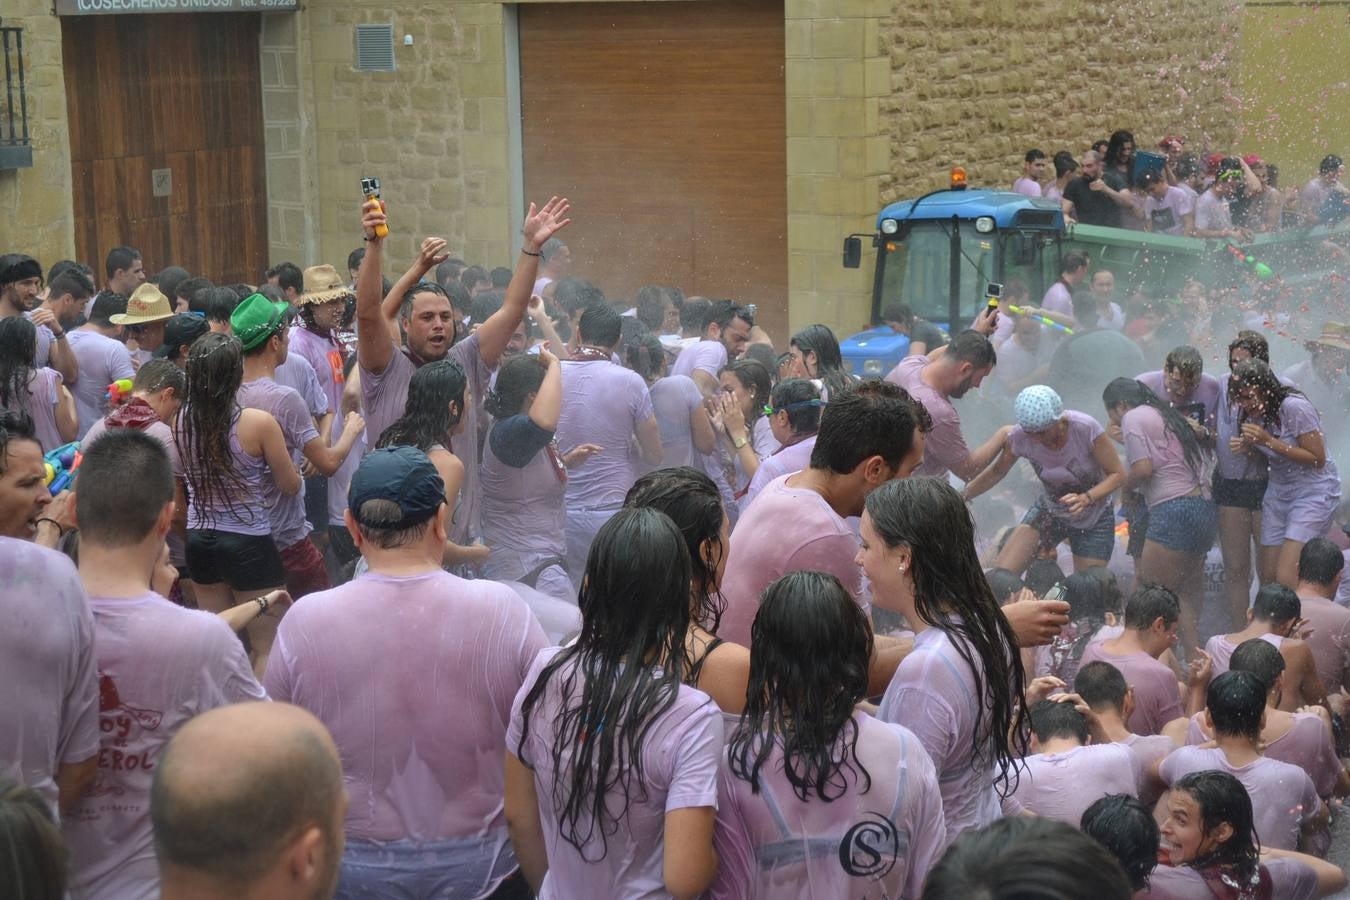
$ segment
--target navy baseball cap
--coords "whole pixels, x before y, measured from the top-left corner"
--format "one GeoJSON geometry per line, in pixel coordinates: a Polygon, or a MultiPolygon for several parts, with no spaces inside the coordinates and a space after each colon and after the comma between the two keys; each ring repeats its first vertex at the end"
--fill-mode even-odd
{"type": "Polygon", "coordinates": [[[359,524],[381,529],[401,529],[419,524],[431,518],[446,501],[445,487],[441,477],[425,453],[412,446],[398,446],[375,450],[364,457],[351,480],[348,500],[349,508],[359,524]],[[373,500],[385,500],[397,505],[400,516],[395,520],[364,521],[360,512],[366,503],[373,500]]]}

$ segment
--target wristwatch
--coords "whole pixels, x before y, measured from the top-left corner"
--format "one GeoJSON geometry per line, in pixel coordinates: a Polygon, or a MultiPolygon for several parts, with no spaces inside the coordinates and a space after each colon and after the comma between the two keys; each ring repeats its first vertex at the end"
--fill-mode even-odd
{"type": "Polygon", "coordinates": [[[747,438],[743,436],[739,437],[733,438],[733,446],[738,450],[746,446],[749,442],[747,438]]]}

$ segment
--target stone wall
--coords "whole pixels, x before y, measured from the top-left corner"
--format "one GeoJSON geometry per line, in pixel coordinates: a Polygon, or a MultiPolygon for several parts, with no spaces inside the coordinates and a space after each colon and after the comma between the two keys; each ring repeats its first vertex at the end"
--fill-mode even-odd
{"type": "Polygon", "coordinates": [[[888,202],[942,187],[953,164],[965,166],[972,186],[1008,186],[1020,172],[1024,152],[1035,145],[1050,155],[1063,148],[1078,154],[1119,127],[1132,131],[1141,149],[1153,149],[1164,134],[1180,133],[1198,150],[1207,142],[1216,150],[1227,150],[1235,139],[1237,111],[1230,84],[1236,70],[1236,38],[1242,10],[1227,0],[1139,0],[1125,4],[1058,3],[1053,0],[902,0],[880,36],[891,61],[891,93],[882,105],[891,147],[891,170],[883,185],[881,199],[888,202]]]}
{"type": "Polygon", "coordinates": [[[74,254],[72,182],[60,20],[51,14],[50,0],[6,0],[3,10],[3,25],[23,27],[25,74],[30,135],[34,160],[33,168],[0,171],[0,252],[27,252],[46,265],[74,254]]]}

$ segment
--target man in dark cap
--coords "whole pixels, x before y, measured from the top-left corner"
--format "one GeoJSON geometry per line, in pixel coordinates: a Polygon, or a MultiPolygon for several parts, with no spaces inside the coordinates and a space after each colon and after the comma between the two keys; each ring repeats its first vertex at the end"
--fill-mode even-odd
{"type": "Polygon", "coordinates": [[[370,570],[343,586],[311,594],[282,620],[264,680],[273,698],[307,708],[326,725],[347,764],[346,784],[351,798],[339,891],[344,895],[387,894],[396,885],[410,896],[487,896],[523,886],[505,823],[502,758],[511,706],[537,652],[550,643],[533,615],[511,588],[487,580],[466,581],[441,569],[450,517],[443,481],[426,454],[410,446],[375,450],[364,458],[352,478],[344,522],[370,570]]]}

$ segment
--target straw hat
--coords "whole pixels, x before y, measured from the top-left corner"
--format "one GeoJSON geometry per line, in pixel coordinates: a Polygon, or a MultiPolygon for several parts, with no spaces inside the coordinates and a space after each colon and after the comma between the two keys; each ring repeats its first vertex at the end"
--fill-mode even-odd
{"type": "Polygon", "coordinates": [[[351,290],[332,266],[324,264],[308,268],[303,271],[303,292],[296,301],[297,305],[320,304],[349,296],[351,290]]]}
{"type": "Polygon", "coordinates": [[[1316,339],[1306,342],[1307,348],[1311,350],[1320,345],[1350,352],[1350,324],[1346,324],[1334,322],[1326,322],[1322,327],[1320,336],[1316,339]]]}
{"type": "Polygon", "coordinates": [[[126,313],[111,315],[108,320],[113,324],[126,326],[148,324],[166,320],[172,317],[174,313],[169,300],[153,283],[147,282],[137,288],[128,300],[126,313]]]}

